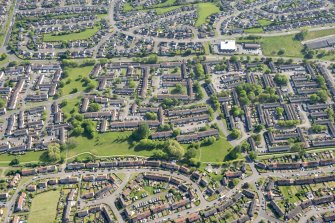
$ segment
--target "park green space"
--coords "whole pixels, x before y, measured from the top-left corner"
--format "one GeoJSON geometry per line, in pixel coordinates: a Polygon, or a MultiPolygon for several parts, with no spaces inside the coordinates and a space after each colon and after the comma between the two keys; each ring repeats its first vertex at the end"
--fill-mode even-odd
{"type": "Polygon", "coordinates": [[[198,157],[201,162],[215,162],[219,163],[224,161],[228,161],[228,157],[227,156],[229,152],[233,147],[232,146],[226,139],[227,138],[220,137],[219,139],[212,144],[207,146],[201,146],[199,150],[198,151],[198,157]]]}
{"type": "Polygon", "coordinates": [[[261,19],[257,21],[259,22],[258,23],[262,26],[266,26],[271,24],[272,22],[270,20],[266,19],[261,19]]]}
{"type": "Polygon", "coordinates": [[[50,191],[42,193],[37,195],[33,198],[31,207],[28,220],[29,223],[41,223],[39,222],[48,223],[53,223],[55,219],[57,211],[57,206],[60,195],[60,192],[56,190],[57,191],[50,191]]]}
{"type": "MultiPolygon", "coordinates": [[[[62,154],[66,156],[67,159],[73,159],[76,157],[84,158],[90,154],[98,157],[121,156],[143,156],[148,157],[153,155],[155,150],[136,150],[134,145],[135,143],[128,138],[133,133],[129,130],[124,132],[109,132],[96,135],[93,139],[89,139],[85,136],[71,137],[70,141],[75,143],[75,147],[67,151],[63,151],[62,154]]],[[[227,156],[228,153],[232,147],[230,143],[224,138],[220,136],[220,139],[208,146],[201,146],[198,150],[197,158],[202,162],[211,162],[220,163],[224,161],[228,161],[227,156]]],[[[17,157],[20,161],[20,163],[31,162],[45,162],[46,151],[40,151],[38,152],[29,152],[23,155],[16,156],[4,154],[0,157],[0,166],[8,166],[10,161],[17,157]]],[[[78,101],[74,99],[68,101],[68,105],[63,108],[64,109],[72,110],[72,106],[78,102],[78,101]]],[[[184,149],[188,147],[188,144],[183,144],[184,149]]]]}
{"type": "Polygon", "coordinates": [[[83,92],[85,89],[84,83],[81,78],[88,77],[93,68],[93,66],[79,66],[81,67],[70,68],[66,68],[66,69],[69,73],[68,77],[63,80],[64,83],[68,82],[70,79],[70,83],[69,84],[65,84],[63,88],[62,87],[63,95],[67,95],[71,93],[75,87],[78,91],[79,92],[83,92]]]}
{"type": "Polygon", "coordinates": [[[67,102],[66,106],[62,107],[62,111],[66,114],[70,114],[72,111],[73,110],[77,111],[79,110],[79,106],[80,102],[81,99],[77,97],[74,98],[66,100],[67,102]]]}
{"type": "Polygon", "coordinates": [[[210,48],[210,42],[205,42],[204,45],[204,50],[206,55],[209,55],[211,53],[210,48]]]}
{"type": "Polygon", "coordinates": [[[263,31],[264,30],[260,27],[256,27],[258,28],[253,28],[245,29],[245,33],[262,33],[263,31]]]}
{"type": "Polygon", "coordinates": [[[158,15],[166,13],[179,8],[183,6],[171,6],[169,7],[159,8],[155,9],[158,15]]]}
{"type": "Polygon", "coordinates": [[[205,23],[207,18],[212,15],[217,13],[221,11],[220,10],[219,7],[215,5],[216,4],[209,2],[205,2],[207,3],[199,3],[197,4],[198,8],[198,18],[195,25],[198,27],[205,23]]]}
{"type": "Polygon", "coordinates": [[[284,198],[289,200],[289,202],[293,204],[299,201],[300,201],[298,197],[295,195],[298,191],[298,189],[294,186],[280,186],[279,189],[281,192],[284,198]]]}
{"type": "Polygon", "coordinates": [[[43,156],[44,151],[39,151],[35,152],[29,152],[23,155],[16,155],[18,156],[6,154],[1,154],[0,159],[0,166],[8,166],[8,165],[12,159],[13,160],[14,158],[18,158],[20,162],[20,163],[31,162],[36,162],[43,161],[43,156]]]}
{"type": "Polygon", "coordinates": [[[96,156],[124,156],[128,155],[143,156],[149,156],[153,155],[154,150],[135,150],[132,141],[129,140],[129,137],[131,134],[130,130],[125,132],[110,132],[99,134],[93,139],[89,139],[83,136],[75,137],[71,137],[71,140],[76,144],[75,148],[71,149],[67,152],[67,157],[70,158],[82,153],[88,152],[96,156]]]}
{"type": "MultiPolygon", "coordinates": [[[[263,54],[266,56],[276,56],[295,57],[299,57],[299,58],[303,57],[302,51],[303,49],[303,44],[299,41],[294,39],[295,34],[289,34],[287,35],[274,36],[266,37],[260,37],[259,39],[251,40],[247,40],[243,39],[242,41],[258,42],[261,43],[262,47],[263,54]],[[280,49],[284,49],[284,53],[282,55],[278,55],[278,51],[282,50],[280,49]]],[[[311,40],[317,38],[324,37],[329,35],[333,35],[335,34],[335,30],[333,27],[332,29],[328,29],[315,31],[309,31],[305,37],[305,41],[307,40],[311,40]]]]}
{"type": "MultiPolygon", "coordinates": [[[[199,27],[200,26],[205,23],[208,17],[219,12],[220,12],[220,8],[214,3],[210,2],[206,2],[202,3],[198,3],[194,4],[197,6],[198,17],[196,21],[195,26],[199,27]]],[[[151,6],[150,8],[144,9],[143,6],[132,7],[130,3],[128,2],[125,3],[123,9],[124,11],[128,11],[135,10],[145,11],[149,9],[155,9],[157,13],[158,14],[162,14],[173,10],[178,8],[182,6],[184,4],[174,5],[176,2],[176,0],[168,0],[164,2],[156,5],[151,6]]]]}
{"type": "Polygon", "coordinates": [[[53,42],[66,41],[70,41],[83,40],[88,39],[93,36],[99,31],[100,27],[99,26],[95,26],[92,28],[88,28],[83,31],[77,32],[61,35],[56,35],[52,33],[48,33],[43,35],[43,41],[46,42],[53,42]]]}

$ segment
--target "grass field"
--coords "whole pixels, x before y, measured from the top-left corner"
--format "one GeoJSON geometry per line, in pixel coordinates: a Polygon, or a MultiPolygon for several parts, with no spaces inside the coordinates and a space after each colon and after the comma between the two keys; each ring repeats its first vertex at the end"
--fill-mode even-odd
{"type": "Polygon", "coordinates": [[[127,12],[133,10],[134,10],[134,9],[130,3],[128,2],[126,2],[123,7],[123,11],[127,12]]]}
{"type": "Polygon", "coordinates": [[[263,31],[263,29],[259,27],[260,28],[253,28],[245,29],[245,33],[262,33],[263,31]]]}
{"type": "Polygon", "coordinates": [[[58,200],[60,196],[60,192],[58,191],[49,191],[44,193],[38,195],[37,194],[35,198],[33,198],[29,216],[28,221],[30,223],[41,223],[39,222],[48,223],[53,223],[55,219],[57,210],[57,206],[58,200]]]}
{"type": "Polygon", "coordinates": [[[111,132],[99,134],[93,139],[89,139],[82,136],[78,137],[74,137],[70,138],[78,145],[73,149],[69,150],[67,157],[71,157],[75,156],[80,153],[89,152],[95,155],[102,156],[114,156],[121,155],[119,156],[127,155],[150,156],[153,154],[153,150],[150,151],[148,150],[135,151],[133,145],[128,139],[131,133],[132,132],[111,132]]]}
{"type": "Polygon", "coordinates": [[[153,6],[152,8],[158,8],[170,6],[176,3],[176,0],[166,0],[166,1],[159,4],[153,6]]]}
{"type": "Polygon", "coordinates": [[[316,31],[308,32],[305,38],[305,40],[309,40],[317,38],[326,36],[331,35],[335,35],[335,28],[330,29],[320,30],[316,31]]]}
{"type": "Polygon", "coordinates": [[[211,145],[207,146],[204,146],[200,147],[198,157],[201,162],[221,162],[225,161],[228,153],[228,150],[232,149],[232,145],[224,138],[221,137],[220,139],[215,142],[211,145]]]}
{"type": "Polygon", "coordinates": [[[62,35],[53,35],[52,33],[48,33],[43,35],[43,41],[46,42],[51,42],[68,41],[83,40],[88,39],[94,35],[99,31],[100,27],[98,26],[94,26],[93,28],[87,29],[83,31],[77,33],[73,33],[62,35]]]}
{"type": "Polygon", "coordinates": [[[277,36],[262,38],[261,41],[263,54],[267,56],[272,56],[277,55],[278,51],[282,49],[284,49],[285,53],[281,56],[292,57],[302,57],[302,53],[301,52],[303,48],[303,46],[300,42],[293,39],[295,35],[287,35],[283,36],[277,36]]]}
{"type": "Polygon", "coordinates": [[[80,98],[76,98],[78,97],[67,100],[67,105],[62,108],[62,111],[65,113],[70,114],[70,113],[74,108],[77,112],[79,110],[80,98]]]}
{"type": "Polygon", "coordinates": [[[195,25],[198,27],[205,23],[207,18],[208,17],[216,13],[220,12],[219,6],[218,8],[215,4],[214,4],[210,2],[205,2],[207,3],[199,3],[197,4],[198,8],[198,18],[195,25]]]}
{"type": "Polygon", "coordinates": [[[71,93],[75,87],[76,88],[78,89],[78,92],[81,92],[85,90],[85,88],[84,83],[80,80],[84,77],[89,77],[89,74],[93,68],[93,66],[86,66],[84,67],[69,68],[65,69],[69,72],[69,76],[63,80],[64,82],[65,83],[69,81],[70,79],[70,83],[65,85],[62,89],[63,93],[63,95],[67,95],[71,93]]]}
{"type": "Polygon", "coordinates": [[[296,187],[294,186],[282,186],[280,187],[279,188],[279,189],[281,192],[284,198],[288,199],[290,203],[294,203],[299,201],[299,198],[296,196],[294,195],[298,192],[296,187]]]}
{"type": "Polygon", "coordinates": [[[208,55],[211,53],[210,50],[210,42],[205,42],[204,45],[205,54],[208,55]]]}
{"type": "Polygon", "coordinates": [[[166,13],[179,8],[182,6],[171,6],[169,7],[157,8],[156,11],[158,15],[166,13]]]}
{"type": "Polygon", "coordinates": [[[18,156],[6,154],[2,154],[0,157],[0,166],[8,166],[9,162],[15,158],[16,157],[19,159],[20,163],[36,161],[37,162],[42,161],[42,154],[45,152],[41,151],[37,151],[39,152],[29,152],[23,155],[18,155],[18,156]]]}
{"type": "Polygon", "coordinates": [[[261,19],[257,21],[259,22],[258,23],[262,26],[266,26],[271,24],[272,22],[270,20],[266,19],[261,19]]]}
{"type": "MultiPolygon", "coordinates": [[[[262,48],[264,55],[268,56],[272,56],[277,55],[278,51],[282,49],[286,50],[285,51],[285,53],[281,56],[292,57],[303,57],[302,53],[301,52],[303,48],[303,46],[301,42],[294,39],[295,34],[291,34],[289,35],[278,36],[268,37],[264,37],[260,39],[261,45],[262,43],[262,48]]],[[[305,38],[305,41],[330,35],[334,35],[335,33],[335,29],[328,29],[326,30],[312,31],[308,32],[305,38]]]]}
{"type": "Polygon", "coordinates": [[[6,35],[10,26],[10,22],[11,23],[14,11],[14,6],[15,6],[14,2],[13,2],[10,7],[9,12],[9,16],[8,14],[7,19],[0,34],[0,46],[2,46],[4,42],[6,35]]]}

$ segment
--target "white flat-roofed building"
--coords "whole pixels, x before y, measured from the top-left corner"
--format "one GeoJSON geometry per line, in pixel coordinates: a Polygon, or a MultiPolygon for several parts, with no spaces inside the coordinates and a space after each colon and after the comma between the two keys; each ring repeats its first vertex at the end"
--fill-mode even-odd
{"type": "Polygon", "coordinates": [[[225,51],[229,52],[236,51],[237,49],[235,40],[223,40],[225,41],[221,41],[220,44],[220,51],[225,51]]]}

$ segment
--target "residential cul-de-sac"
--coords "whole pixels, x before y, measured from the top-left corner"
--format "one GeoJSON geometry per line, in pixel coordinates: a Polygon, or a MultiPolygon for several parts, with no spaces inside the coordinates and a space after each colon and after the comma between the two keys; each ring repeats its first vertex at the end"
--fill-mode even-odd
{"type": "Polygon", "coordinates": [[[71,0],[0,0],[0,222],[7,223],[79,223],[107,222],[200,223],[288,222],[292,223],[333,222],[335,218],[335,78],[335,0],[329,0],[71,0]]]}

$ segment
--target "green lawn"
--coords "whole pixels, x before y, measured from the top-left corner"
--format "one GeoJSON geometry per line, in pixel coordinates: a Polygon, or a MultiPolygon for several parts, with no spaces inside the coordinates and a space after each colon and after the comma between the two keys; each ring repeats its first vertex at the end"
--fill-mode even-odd
{"type": "Polygon", "coordinates": [[[220,10],[215,4],[210,2],[205,2],[207,3],[199,3],[197,4],[198,8],[198,17],[195,25],[198,27],[205,23],[208,16],[215,14],[221,11],[220,10]]]}
{"type": "Polygon", "coordinates": [[[77,88],[78,92],[81,92],[85,90],[86,86],[84,86],[84,84],[81,79],[84,77],[89,77],[89,74],[93,68],[93,66],[84,66],[86,67],[67,68],[65,69],[69,72],[69,76],[62,81],[66,84],[65,85],[62,89],[63,93],[63,95],[67,95],[71,93],[71,91],[72,93],[74,88],[77,88]],[[65,83],[69,81],[70,79],[70,83],[68,84],[65,83]]]}
{"type": "Polygon", "coordinates": [[[200,147],[198,157],[199,158],[201,162],[221,162],[225,161],[227,155],[229,150],[233,147],[232,146],[225,138],[220,137],[220,139],[215,142],[211,145],[207,146],[204,146],[200,147]]]}
{"type": "Polygon", "coordinates": [[[291,202],[289,203],[294,203],[299,202],[299,198],[296,196],[294,195],[298,192],[296,187],[294,186],[283,186],[279,187],[279,189],[281,192],[284,198],[288,199],[291,202]]]}
{"type": "Polygon", "coordinates": [[[269,56],[273,56],[277,55],[278,51],[282,49],[286,52],[281,56],[292,57],[302,57],[301,49],[302,50],[303,49],[303,45],[298,41],[294,40],[294,35],[286,35],[284,36],[280,36],[266,37],[261,39],[262,49],[264,55],[269,56]]]}
{"type": "Polygon", "coordinates": [[[153,150],[151,151],[147,150],[135,151],[133,145],[128,139],[132,132],[129,131],[125,132],[111,132],[99,134],[93,139],[89,139],[85,137],[81,136],[77,137],[70,137],[77,144],[75,148],[68,151],[67,158],[75,156],[80,153],[89,152],[95,155],[102,156],[114,156],[121,155],[119,156],[127,155],[150,156],[153,154],[153,150]]]}
{"type": "MultiPolygon", "coordinates": [[[[261,43],[262,47],[263,54],[266,56],[275,56],[296,57],[303,57],[302,53],[301,52],[303,48],[302,42],[294,40],[294,38],[295,34],[289,34],[291,35],[276,36],[268,37],[264,37],[255,41],[261,43]],[[277,55],[278,51],[282,49],[286,50],[284,51],[286,52],[282,55],[277,55]]],[[[305,37],[305,41],[326,36],[335,34],[335,29],[326,29],[328,30],[313,31],[309,31],[305,37]]]]}
{"type": "Polygon", "coordinates": [[[316,31],[308,32],[305,38],[305,40],[309,40],[317,38],[335,34],[335,28],[330,29],[320,30],[316,31]]]}
{"type": "Polygon", "coordinates": [[[76,109],[74,110],[79,111],[80,99],[80,98],[75,97],[77,98],[68,99],[67,102],[66,106],[62,107],[62,111],[67,114],[70,114],[73,109],[76,109]]]}
{"type": "Polygon", "coordinates": [[[208,55],[210,54],[210,42],[205,42],[204,45],[205,54],[208,55]]]}
{"type": "Polygon", "coordinates": [[[153,8],[157,8],[170,6],[176,3],[176,0],[166,0],[166,1],[156,5],[153,5],[152,9],[153,8]]]}
{"type": "Polygon", "coordinates": [[[97,33],[100,29],[100,27],[98,26],[94,26],[93,28],[89,28],[83,31],[77,33],[73,33],[62,35],[53,35],[53,33],[48,33],[43,35],[43,41],[46,42],[51,42],[68,41],[83,40],[88,39],[97,33]]]}
{"type": "Polygon", "coordinates": [[[53,223],[55,219],[57,211],[57,204],[60,196],[60,192],[58,191],[50,191],[43,193],[38,195],[37,194],[35,198],[33,198],[29,216],[28,221],[30,223],[41,223],[39,222],[48,223],[53,223]]]}
{"type": "Polygon", "coordinates": [[[263,31],[263,29],[259,27],[260,28],[253,28],[245,29],[245,33],[262,33],[263,31]]]}
{"type": "Polygon", "coordinates": [[[158,15],[161,14],[163,14],[179,8],[183,6],[171,6],[169,7],[157,8],[156,11],[158,15]]]}
{"type": "Polygon", "coordinates": [[[130,11],[134,9],[130,4],[129,2],[126,2],[124,5],[123,9],[125,12],[130,11]]]}
{"type": "Polygon", "coordinates": [[[270,20],[266,19],[261,19],[257,21],[259,22],[258,23],[262,26],[266,26],[271,24],[272,22],[270,20]]]}
{"type": "Polygon", "coordinates": [[[43,151],[39,151],[37,152],[29,152],[23,155],[19,155],[15,156],[16,155],[2,154],[0,157],[0,166],[8,166],[9,162],[15,158],[16,157],[18,158],[20,162],[30,162],[34,161],[38,162],[41,161],[42,157],[41,157],[44,152],[43,151]]]}

